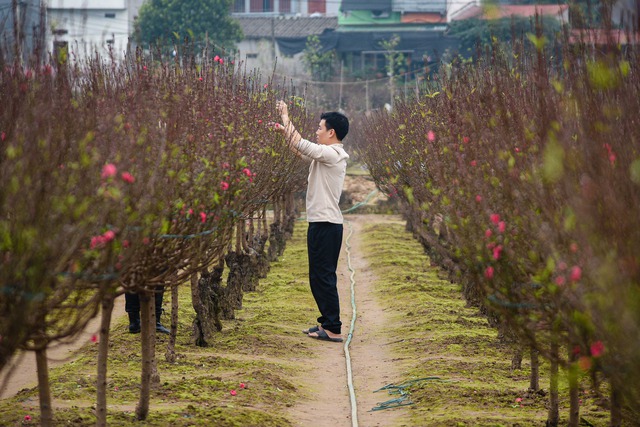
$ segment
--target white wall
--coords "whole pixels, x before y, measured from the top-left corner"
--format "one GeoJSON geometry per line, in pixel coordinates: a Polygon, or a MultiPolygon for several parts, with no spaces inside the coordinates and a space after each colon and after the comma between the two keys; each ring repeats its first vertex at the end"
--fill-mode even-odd
{"type": "Polygon", "coordinates": [[[106,56],[109,52],[109,45],[114,49],[114,55],[121,58],[126,50],[129,40],[129,36],[133,29],[129,19],[129,11],[125,8],[117,9],[110,8],[106,9],[48,9],[48,23],[50,28],[56,30],[66,30],[67,34],[57,35],[51,35],[50,47],[54,40],[69,42],[69,50],[77,55],[91,55],[96,51],[102,56],[106,56]],[[106,14],[115,16],[106,18],[106,14]]]}
{"type": "Polygon", "coordinates": [[[447,0],[447,22],[451,22],[451,17],[461,11],[471,6],[480,5],[480,0],[470,0],[466,1],[462,0],[447,0]]]}
{"type": "Polygon", "coordinates": [[[125,9],[126,0],[49,0],[46,6],[50,9],[121,9],[125,9]]]}
{"type": "MultiPolygon", "coordinates": [[[[266,39],[250,39],[244,40],[237,44],[238,54],[236,59],[244,69],[245,65],[247,71],[258,69],[263,77],[269,77],[272,73],[274,64],[272,46],[271,40],[266,39]],[[249,53],[250,57],[246,57],[249,53]],[[258,55],[255,57],[251,56],[258,55]]],[[[292,57],[284,57],[278,48],[276,43],[276,48],[275,52],[277,61],[276,73],[288,76],[307,77],[303,67],[301,59],[302,53],[297,54],[292,57]]]]}

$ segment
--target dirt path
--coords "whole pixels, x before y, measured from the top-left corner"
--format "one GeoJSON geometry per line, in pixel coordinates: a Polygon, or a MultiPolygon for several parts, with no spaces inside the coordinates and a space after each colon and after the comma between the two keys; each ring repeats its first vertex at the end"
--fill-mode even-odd
{"type": "MultiPolygon", "coordinates": [[[[390,399],[387,394],[372,392],[383,386],[398,380],[399,374],[388,351],[388,345],[393,339],[392,332],[388,327],[383,309],[378,303],[373,292],[374,278],[361,254],[362,225],[374,218],[379,219],[380,215],[351,215],[345,218],[345,241],[339,262],[338,275],[343,326],[343,335],[346,339],[350,327],[352,315],[350,283],[350,273],[347,260],[346,241],[349,235],[351,265],[354,271],[356,310],[357,315],[353,336],[349,349],[356,400],[358,425],[363,426],[400,426],[399,417],[406,412],[401,408],[379,411],[369,411],[379,402],[390,399]]],[[[344,344],[317,342],[315,346],[316,355],[309,363],[307,374],[307,387],[312,390],[313,400],[306,400],[291,408],[290,415],[296,426],[333,427],[352,426],[352,412],[348,387],[344,344]]]]}
{"type": "MultiPolygon", "coordinates": [[[[37,385],[37,377],[35,357],[35,353],[31,352],[26,352],[14,356],[11,361],[0,373],[0,399],[8,398],[15,395],[21,390],[25,388],[31,388],[37,385]],[[6,381],[6,387],[3,387],[6,381]]],[[[71,342],[60,343],[52,346],[47,350],[49,367],[50,368],[64,364],[73,359],[75,351],[90,341],[92,336],[99,332],[100,317],[99,315],[92,319],[83,332],[75,339],[71,342]]],[[[118,317],[125,315],[124,306],[124,298],[120,297],[115,300],[114,310],[112,314],[112,325],[118,317]]]]}

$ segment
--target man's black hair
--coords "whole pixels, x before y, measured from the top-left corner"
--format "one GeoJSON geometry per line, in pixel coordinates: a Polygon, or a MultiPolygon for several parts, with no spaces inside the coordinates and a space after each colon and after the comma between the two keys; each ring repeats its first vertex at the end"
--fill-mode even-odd
{"type": "Polygon", "coordinates": [[[333,129],[335,131],[337,139],[341,142],[348,133],[349,129],[349,122],[348,118],[344,115],[338,112],[326,112],[321,114],[321,120],[324,118],[327,130],[333,129]]]}

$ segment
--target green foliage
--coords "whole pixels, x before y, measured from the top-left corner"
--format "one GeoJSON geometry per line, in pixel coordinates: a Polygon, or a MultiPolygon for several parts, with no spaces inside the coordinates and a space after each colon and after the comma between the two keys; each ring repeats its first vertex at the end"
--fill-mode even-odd
{"type": "Polygon", "coordinates": [[[159,43],[168,45],[181,44],[186,39],[201,41],[206,38],[223,48],[233,48],[243,37],[239,24],[230,15],[232,0],[151,0],[146,2],[141,6],[136,24],[136,32],[140,42],[155,44],[159,43]]]}
{"type": "Polygon", "coordinates": [[[382,49],[384,49],[385,65],[387,76],[395,76],[401,74],[406,71],[405,57],[403,53],[394,51],[400,42],[400,38],[398,35],[394,34],[390,39],[381,41],[379,44],[382,49]]]}
{"type": "Polygon", "coordinates": [[[302,56],[302,61],[306,71],[310,73],[313,80],[322,81],[328,81],[334,76],[334,66],[336,58],[336,55],[334,50],[323,51],[322,45],[318,37],[314,35],[308,37],[305,49],[302,56]]]}

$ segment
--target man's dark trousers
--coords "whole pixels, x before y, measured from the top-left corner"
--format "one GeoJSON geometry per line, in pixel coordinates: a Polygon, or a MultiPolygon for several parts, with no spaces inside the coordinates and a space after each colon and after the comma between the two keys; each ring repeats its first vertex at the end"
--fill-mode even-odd
{"type": "Polygon", "coordinates": [[[309,278],[311,290],[321,315],[317,320],[324,329],[337,334],[341,334],[340,310],[336,270],[343,237],[343,225],[326,222],[311,222],[308,229],[307,238],[309,265],[309,278]]]}

